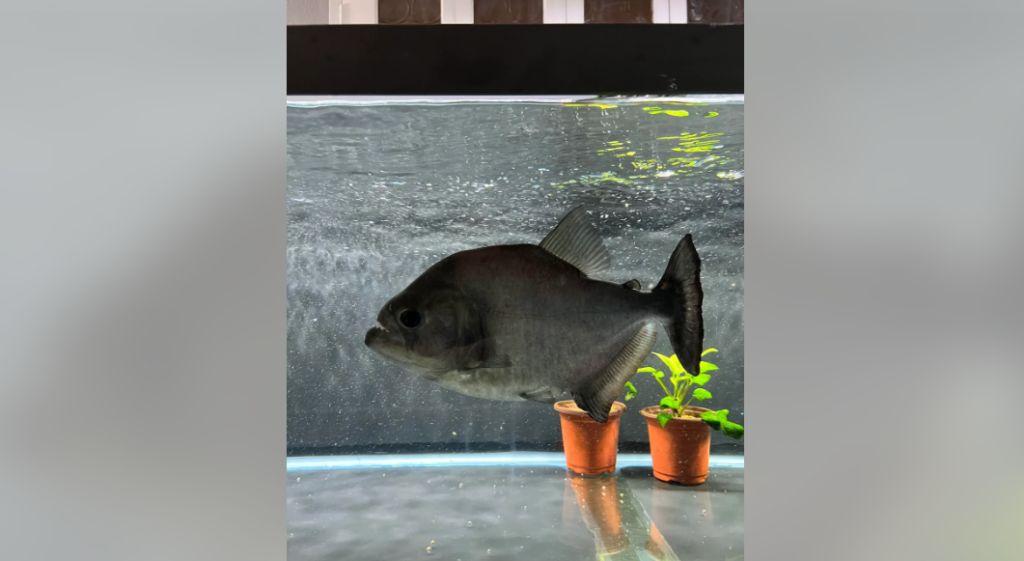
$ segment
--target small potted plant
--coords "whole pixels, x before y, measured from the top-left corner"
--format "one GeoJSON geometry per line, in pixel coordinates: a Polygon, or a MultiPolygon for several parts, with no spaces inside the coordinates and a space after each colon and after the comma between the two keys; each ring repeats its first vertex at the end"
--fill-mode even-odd
{"type": "MultiPolygon", "coordinates": [[[[710,399],[713,395],[702,387],[712,377],[709,373],[719,369],[713,364],[701,361],[699,374],[694,376],[686,372],[675,355],[667,357],[658,353],[652,353],[660,358],[670,371],[671,392],[663,381],[665,373],[651,367],[640,368],[637,372],[646,372],[651,374],[667,394],[658,405],[643,408],[640,413],[647,419],[654,476],[662,481],[674,481],[684,484],[699,484],[706,480],[708,472],[711,430],[719,430],[731,437],[739,439],[743,436],[744,427],[728,420],[729,411],[725,409],[717,411],[689,404],[695,399],[700,402],[710,399]]],[[[627,401],[635,397],[637,390],[631,383],[626,382],[627,401]]],[[[718,350],[706,349],[701,356],[718,350]]]]}
{"type": "Polygon", "coordinates": [[[555,402],[554,407],[560,416],[562,436],[568,470],[585,475],[596,475],[615,471],[616,465],[619,428],[619,420],[626,407],[624,403],[615,401],[605,423],[597,423],[583,410],[578,407],[573,400],[555,402]]]}

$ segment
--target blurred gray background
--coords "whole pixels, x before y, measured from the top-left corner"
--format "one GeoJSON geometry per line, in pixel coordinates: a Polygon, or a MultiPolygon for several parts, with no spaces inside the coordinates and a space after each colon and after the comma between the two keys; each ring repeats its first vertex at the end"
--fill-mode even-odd
{"type": "MultiPolygon", "coordinates": [[[[6,100],[0,137],[6,149],[0,244],[8,265],[2,277],[0,439],[9,460],[0,464],[0,519],[11,532],[0,547],[4,559],[162,560],[281,559],[285,554],[285,494],[280,448],[285,436],[281,278],[285,215],[281,210],[284,49],[279,3],[186,1],[171,5],[116,1],[95,5],[7,7],[0,24],[6,100]]],[[[747,472],[745,548],[759,558],[901,561],[907,559],[1024,559],[1018,533],[1024,491],[1018,396],[1024,394],[1021,297],[1024,188],[1014,162],[1021,152],[1024,74],[1015,71],[1024,45],[1018,0],[961,3],[912,0],[829,3],[801,1],[753,3],[746,32],[746,90],[757,105],[745,113],[752,188],[746,201],[747,361],[758,370],[749,387],[747,452],[757,466],[747,472]],[[968,400],[966,390],[983,402],[986,422],[956,422],[945,412],[968,400]],[[794,425],[792,409],[823,422],[794,425]],[[884,374],[867,379],[865,364],[883,365],[884,374]]]]}
{"type": "MultiPolygon", "coordinates": [[[[288,444],[291,454],[335,452],[559,449],[561,440],[558,416],[549,405],[530,402],[494,402],[466,396],[417,378],[364,347],[363,338],[382,305],[432,264],[453,252],[494,244],[538,243],[568,210],[584,204],[611,253],[613,264],[604,279],[619,282],[638,278],[646,289],[660,277],[677,242],[691,232],[703,260],[705,346],[720,349],[706,358],[720,367],[706,387],[715,397],[705,404],[715,409],[728,408],[736,422],[743,421],[743,107],[742,103],[611,102],[575,107],[552,104],[484,104],[293,107],[288,108],[288,217],[287,282],[288,444]]],[[[640,392],[621,421],[620,440],[626,445],[647,442],[647,427],[638,409],[658,403],[663,394],[653,377],[643,373],[632,380],[640,392]]],[[[662,329],[655,350],[669,356],[673,352],[662,329]]],[[[736,442],[717,433],[713,442],[736,442]]],[[[645,364],[661,365],[653,356],[645,364]]]]}

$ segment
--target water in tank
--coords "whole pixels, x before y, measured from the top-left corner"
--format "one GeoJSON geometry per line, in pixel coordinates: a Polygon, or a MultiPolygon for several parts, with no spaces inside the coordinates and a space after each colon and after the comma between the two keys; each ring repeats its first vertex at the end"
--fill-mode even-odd
{"type": "MultiPolygon", "coordinates": [[[[735,560],[743,558],[743,438],[744,323],[743,319],[744,159],[743,97],[710,95],[680,97],[471,99],[289,98],[287,113],[287,545],[289,559],[640,559],[735,560]],[[671,479],[673,467],[692,460],[653,458],[652,431],[686,425],[695,431],[660,447],[694,438],[705,446],[704,472],[699,479],[671,479]],[[569,456],[570,416],[587,435],[569,456]],[[606,462],[599,475],[566,468],[573,462],[606,462]],[[699,289],[683,278],[693,272],[689,247],[699,256],[699,289]],[[659,412],[681,411],[693,405],[689,419],[653,418],[659,412]],[[474,270],[476,282],[447,282],[456,271],[474,270]],[[699,344],[704,355],[680,357],[677,348],[699,344]],[[558,399],[582,414],[561,416],[552,403],[558,399]],[[574,281],[604,296],[577,297],[574,281]],[[694,313],[702,320],[703,339],[694,343],[694,313]]],[[[699,457],[687,469],[701,471],[699,457]]]]}

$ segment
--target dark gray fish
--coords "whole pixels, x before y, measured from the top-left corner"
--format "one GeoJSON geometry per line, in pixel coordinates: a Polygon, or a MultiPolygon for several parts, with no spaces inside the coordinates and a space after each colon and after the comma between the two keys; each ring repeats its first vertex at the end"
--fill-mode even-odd
{"type": "Polygon", "coordinates": [[[424,378],[464,394],[494,400],[529,400],[552,403],[566,393],[597,422],[606,422],[611,405],[655,345],[658,321],[666,327],[673,348],[687,372],[698,373],[703,336],[700,260],[689,233],[680,241],[670,258],[663,277],[651,292],[643,292],[637,279],[621,284],[592,279],[610,266],[610,256],[581,206],[569,213],[539,245],[502,245],[458,252],[432,266],[380,310],[377,325],[366,333],[365,344],[387,359],[424,378]]]}

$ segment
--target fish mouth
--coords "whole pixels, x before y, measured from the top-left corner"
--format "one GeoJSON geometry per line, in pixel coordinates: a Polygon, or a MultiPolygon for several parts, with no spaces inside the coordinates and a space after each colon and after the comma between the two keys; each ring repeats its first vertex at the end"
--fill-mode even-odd
{"type": "Polygon", "coordinates": [[[373,343],[382,335],[389,332],[378,320],[376,325],[370,328],[367,332],[364,340],[364,344],[368,346],[373,347],[373,343]]]}

